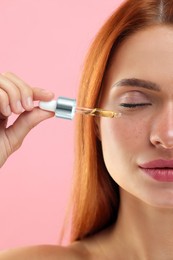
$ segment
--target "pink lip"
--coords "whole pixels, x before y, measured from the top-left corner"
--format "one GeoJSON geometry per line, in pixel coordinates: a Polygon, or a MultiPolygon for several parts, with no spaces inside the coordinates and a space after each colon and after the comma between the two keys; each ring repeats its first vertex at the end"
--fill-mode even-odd
{"type": "Polygon", "coordinates": [[[139,166],[145,174],[158,181],[163,182],[173,182],[173,160],[168,160],[158,159],[160,160],[156,160],[141,164],[139,166]]]}

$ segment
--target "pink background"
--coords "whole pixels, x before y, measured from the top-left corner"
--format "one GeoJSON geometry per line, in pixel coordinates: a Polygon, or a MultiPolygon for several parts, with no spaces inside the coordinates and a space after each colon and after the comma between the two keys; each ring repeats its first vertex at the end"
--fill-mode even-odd
{"type": "MultiPolygon", "coordinates": [[[[70,97],[75,98],[80,77],[84,56],[95,34],[106,19],[119,4],[123,0],[87,0],[83,1],[79,0],[0,0],[0,72],[11,71],[18,75],[31,85],[49,89],[55,92],[56,96],[63,95],[70,97]]],[[[11,156],[1,170],[0,175],[0,250],[7,248],[14,247],[39,244],[56,244],[62,225],[71,183],[73,163],[73,144],[74,126],[73,121],[66,121],[54,118],[42,123],[34,129],[30,133],[25,140],[21,149],[11,156]]]]}

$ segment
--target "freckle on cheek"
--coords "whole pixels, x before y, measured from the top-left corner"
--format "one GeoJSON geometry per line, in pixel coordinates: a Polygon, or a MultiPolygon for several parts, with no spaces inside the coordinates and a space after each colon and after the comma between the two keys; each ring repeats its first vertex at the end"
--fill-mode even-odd
{"type": "Polygon", "coordinates": [[[110,136],[115,140],[117,140],[117,142],[125,143],[134,142],[142,136],[143,136],[143,126],[142,128],[134,127],[134,125],[127,126],[123,124],[124,125],[119,126],[115,125],[115,122],[114,124],[110,124],[110,125],[107,130],[109,135],[110,136]]]}

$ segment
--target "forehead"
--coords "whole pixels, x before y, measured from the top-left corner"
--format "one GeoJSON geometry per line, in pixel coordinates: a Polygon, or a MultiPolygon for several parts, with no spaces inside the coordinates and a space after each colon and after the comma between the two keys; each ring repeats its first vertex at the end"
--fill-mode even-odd
{"type": "Polygon", "coordinates": [[[165,78],[173,83],[173,27],[169,26],[154,26],[137,32],[127,38],[119,47],[112,56],[110,64],[107,75],[111,84],[112,84],[117,80],[119,80],[123,77],[135,77],[146,78],[149,80],[156,80],[160,83],[165,82],[165,78]],[[155,75],[157,73],[157,79],[156,79],[155,75]]]}

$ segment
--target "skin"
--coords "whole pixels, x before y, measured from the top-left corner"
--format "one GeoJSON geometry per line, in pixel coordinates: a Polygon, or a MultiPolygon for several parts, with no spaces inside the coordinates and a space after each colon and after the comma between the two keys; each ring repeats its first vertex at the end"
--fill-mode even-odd
{"type": "Polygon", "coordinates": [[[166,160],[173,159],[173,46],[173,28],[164,26],[155,26],[142,31],[138,32],[127,39],[121,46],[118,51],[113,57],[104,82],[105,87],[101,103],[101,106],[107,109],[116,110],[122,113],[122,117],[114,120],[110,120],[103,118],[100,121],[100,133],[102,144],[105,163],[109,172],[112,177],[120,186],[120,196],[121,200],[118,220],[116,224],[100,241],[105,255],[113,259],[117,257],[124,259],[128,255],[128,259],[173,259],[173,239],[172,235],[173,231],[173,182],[165,183],[156,181],[144,174],[139,168],[139,164],[162,158],[166,160]],[[136,86],[124,86],[118,87],[114,85],[123,78],[136,78],[150,81],[159,85],[160,91],[146,89],[136,86]],[[123,107],[121,103],[147,103],[147,105],[133,109],[123,107]]]}
{"type": "MultiPolygon", "coordinates": [[[[118,111],[122,113],[122,117],[116,119],[102,118],[98,121],[105,163],[110,174],[120,187],[120,208],[116,224],[90,238],[64,248],[60,247],[46,246],[21,249],[0,254],[0,260],[19,259],[46,259],[54,259],[63,257],[63,259],[120,259],[138,260],[165,260],[173,259],[173,182],[165,183],[156,181],[145,175],[139,168],[139,164],[158,159],[173,160],[173,35],[173,28],[166,26],[153,26],[132,35],[124,41],[113,56],[104,80],[104,87],[100,106],[105,109],[118,111]],[[117,82],[125,78],[136,78],[150,81],[159,85],[159,91],[133,86],[115,86],[117,82]],[[123,107],[122,103],[146,103],[148,104],[132,109],[123,107]]],[[[42,120],[49,118],[53,115],[40,110],[27,107],[25,101],[28,94],[36,100],[52,99],[52,94],[43,97],[40,90],[36,90],[23,83],[15,83],[20,95],[16,97],[11,87],[5,90],[4,102],[0,110],[2,114],[9,103],[12,112],[21,113],[16,106],[16,100],[20,99],[26,111],[17,119],[12,132],[9,131],[7,140],[4,124],[2,118],[1,125],[2,134],[0,134],[5,151],[9,151],[9,143],[15,143],[10,150],[9,154],[19,146],[30,129],[38,123],[38,113],[42,114],[42,120]],[[16,143],[16,129],[23,129],[22,124],[24,128],[17,139],[20,144],[16,143]],[[27,124],[23,123],[22,117],[27,119],[27,124]]],[[[1,76],[14,84],[14,75],[10,73],[0,76],[0,84],[3,91],[5,87],[1,82],[1,76]]],[[[2,166],[8,156],[1,160],[2,166]]]]}
{"type": "Polygon", "coordinates": [[[5,162],[10,155],[16,150],[20,147],[25,137],[33,127],[34,127],[40,122],[53,116],[53,114],[46,112],[34,107],[33,101],[43,100],[47,101],[51,100],[54,96],[54,94],[48,91],[44,90],[40,88],[32,88],[22,80],[18,77],[12,73],[8,72],[0,74],[0,146],[1,148],[0,165],[1,168],[5,162]],[[12,112],[15,114],[19,115],[19,116],[12,126],[6,127],[8,119],[12,112]]]}

